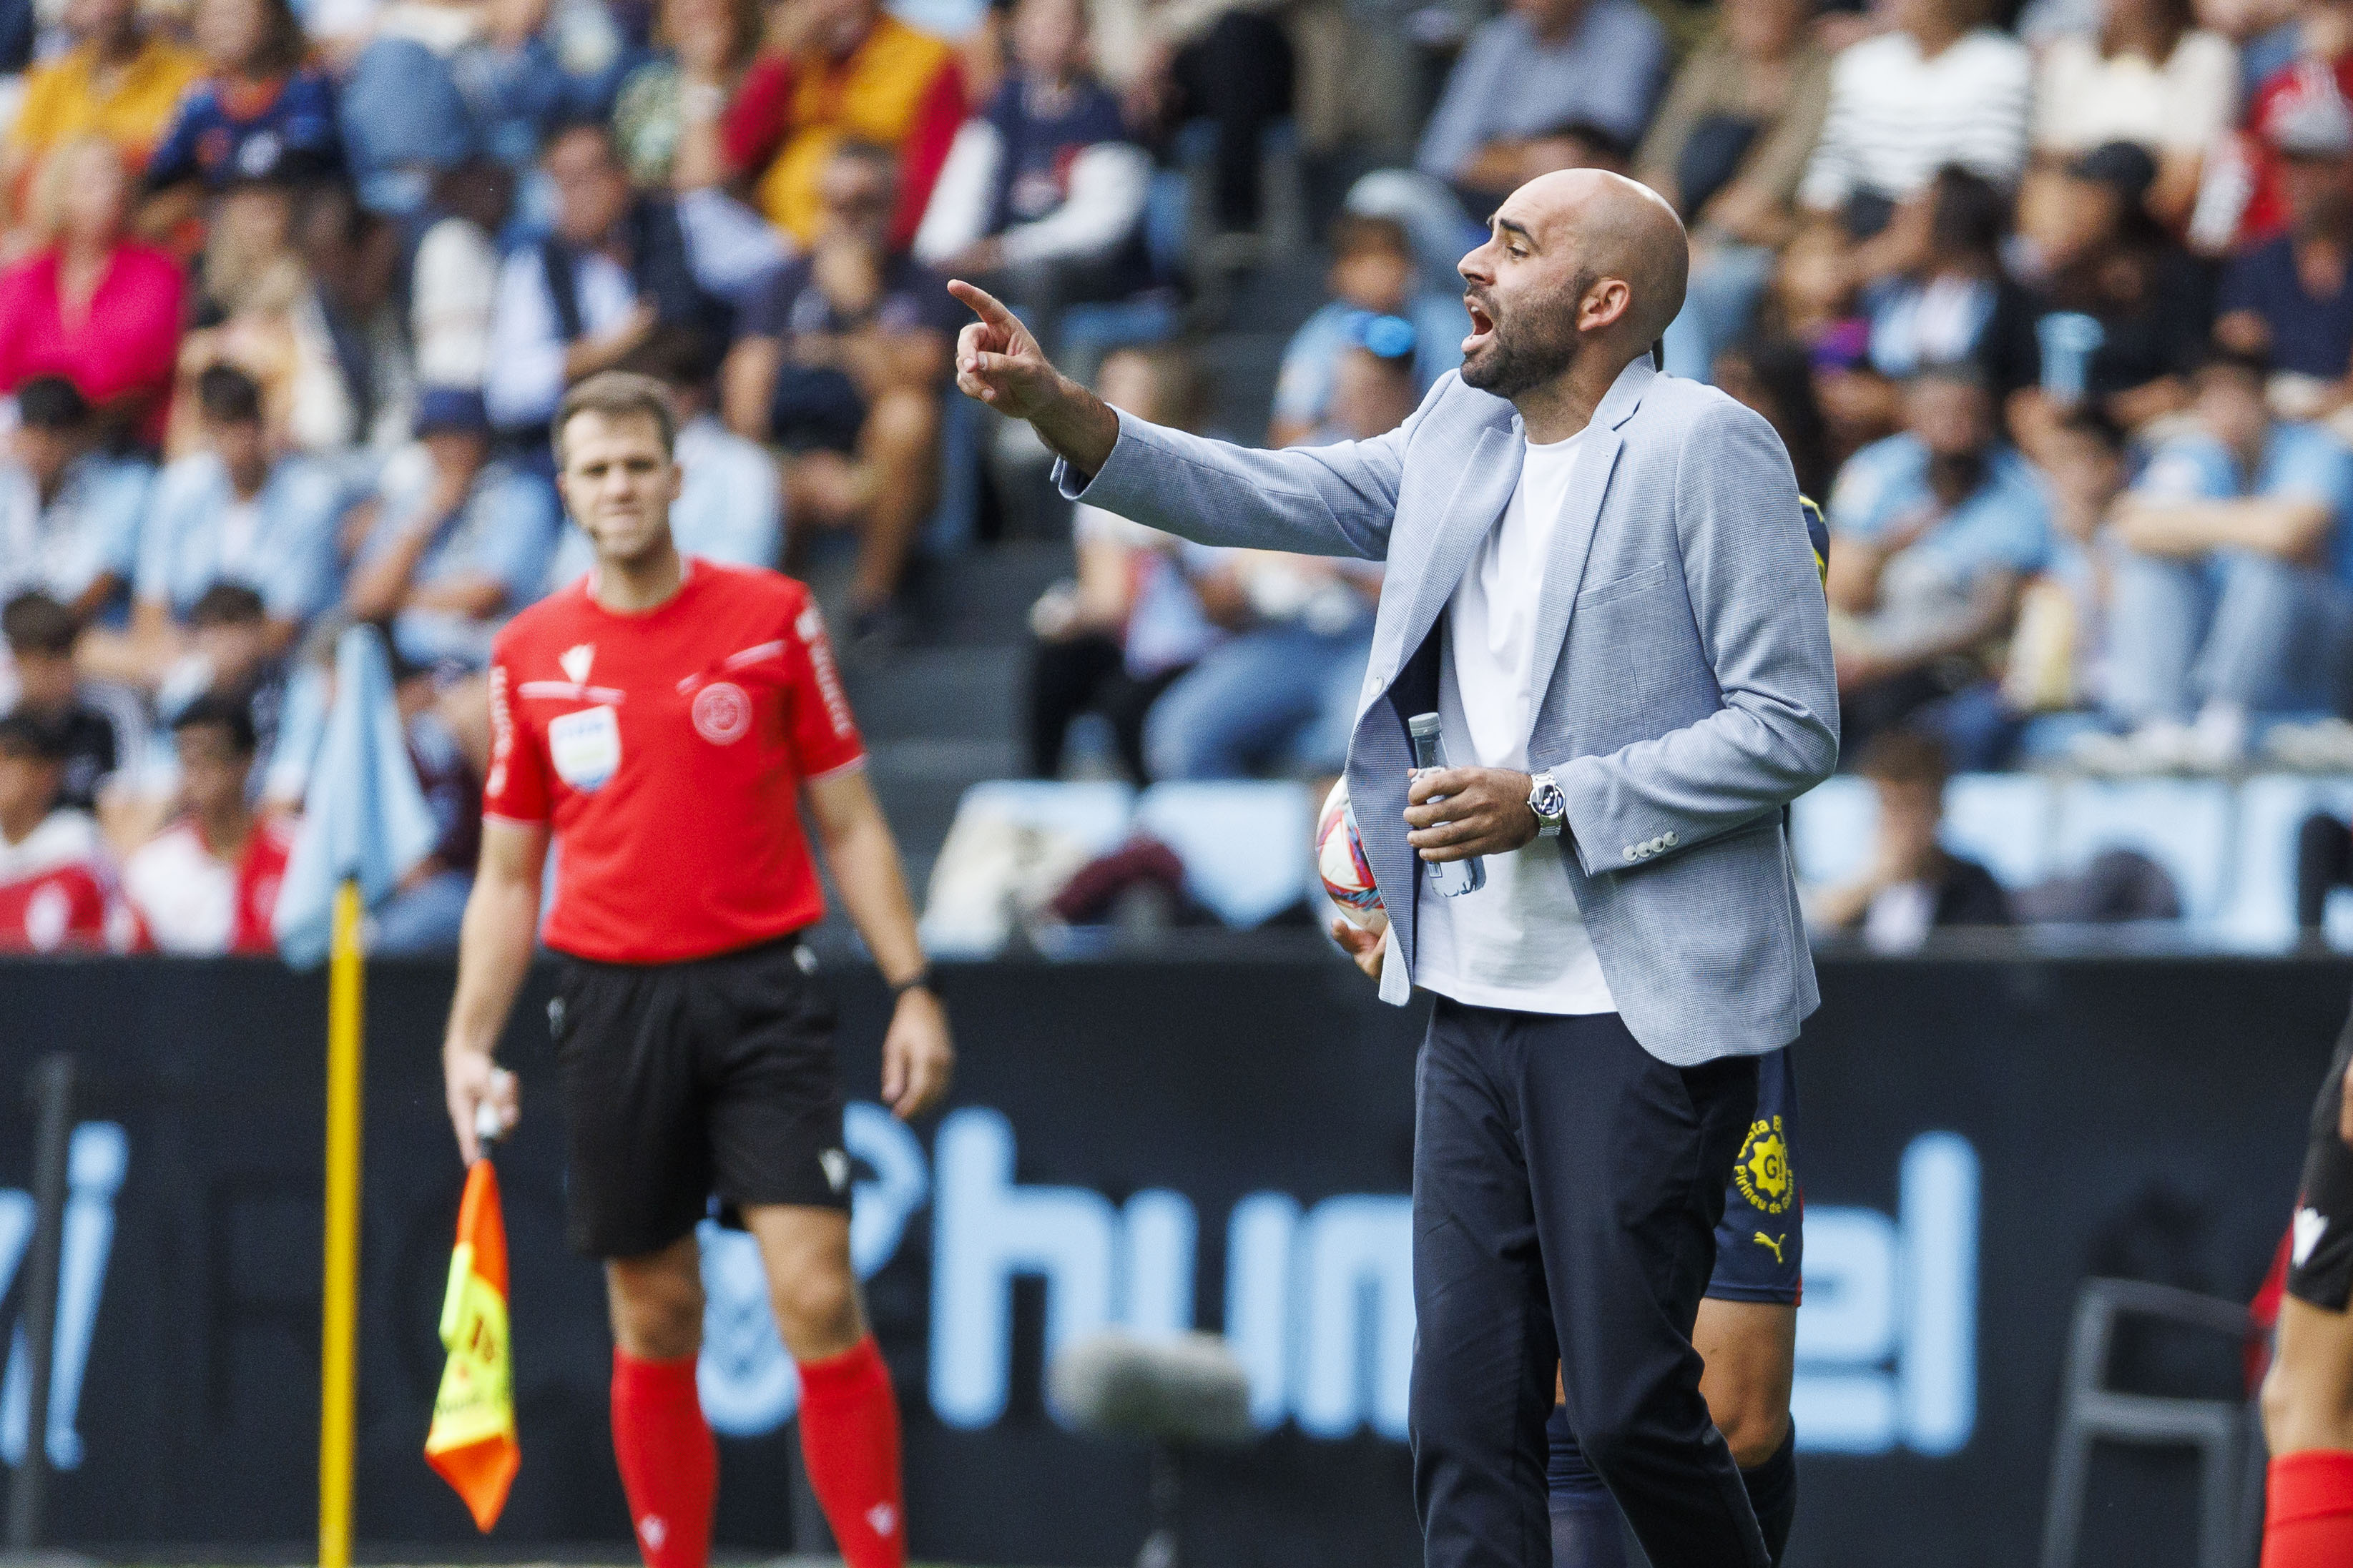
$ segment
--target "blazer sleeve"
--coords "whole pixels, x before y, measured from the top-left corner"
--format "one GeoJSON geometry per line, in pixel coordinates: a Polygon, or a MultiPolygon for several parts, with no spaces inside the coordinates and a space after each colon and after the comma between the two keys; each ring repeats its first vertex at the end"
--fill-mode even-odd
{"type": "Polygon", "coordinates": [[[1059,458],[1052,479],[1064,496],[1203,544],[1258,548],[1309,554],[1385,559],[1402,481],[1405,454],[1418,425],[1459,377],[1450,373],[1427,395],[1419,407],[1397,429],[1375,439],[1321,447],[1248,448],[1156,426],[1119,410],[1121,434],[1102,471],[1087,481],[1059,458]]]}
{"type": "Polygon", "coordinates": [[[1675,529],[1695,627],[1719,691],[1721,707],[1695,723],[1604,755],[1579,757],[1555,770],[1567,799],[1567,820],[1582,866],[1591,875],[1630,872],[1747,826],[1778,809],[1830,775],[1838,756],[1838,709],[1826,608],[1791,470],[1778,439],[1763,417],[1725,398],[1710,398],[1686,435],[1676,469],[1675,529]]]}

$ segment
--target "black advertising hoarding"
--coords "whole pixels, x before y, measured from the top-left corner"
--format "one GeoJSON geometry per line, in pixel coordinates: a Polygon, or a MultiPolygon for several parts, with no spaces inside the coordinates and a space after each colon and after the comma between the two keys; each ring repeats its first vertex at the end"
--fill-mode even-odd
{"type": "MultiPolygon", "coordinates": [[[[1189,1519],[1199,1560],[1225,1565],[1417,1562],[1404,1446],[1412,1055],[1422,1011],[1382,1008],[1350,968],[1289,950],[1258,962],[996,964],[947,970],[963,1062],[950,1113],[909,1131],[871,1104],[885,996],[868,975],[838,975],[860,1192],[852,1243],[907,1417],[911,1535],[918,1557],[1036,1565],[1128,1562],[1142,1533],[1144,1458],[1064,1432],[1040,1397],[1046,1346],[1106,1323],[1221,1330],[1250,1373],[1262,1444],[1194,1466],[1189,1519]]],[[[1805,1486],[1792,1564],[2010,1564],[2035,1554],[2068,1313],[2087,1272],[2126,1272],[2236,1296],[2251,1288],[2286,1220],[2307,1107],[2353,985],[2347,964],[2154,960],[1826,963],[1823,1007],[1801,1045],[1798,1171],[1810,1205],[1797,1407],[1805,1486]]],[[[76,1049],[91,1080],[77,1136],[50,1445],[56,1539],[82,1545],[301,1542],[313,1529],[323,986],[265,963],[137,962],[0,965],[0,1279],[14,1286],[29,1223],[26,1122],[16,1087],[42,1050],[76,1049]]],[[[364,1541],[463,1544],[472,1526],[419,1454],[441,1356],[435,1333],[460,1176],[442,1108],[437,1052],[450,971],[388,963],[371,971],[358,1527],[364,1541]]],[[[493,1548],[628,1540],[605,1424],[609,1357],[597,1272],[561,1246],[561,1156],[539,974],[518,1009],[505,1055],[523,1076],[524,1127],[500,1157],[507,1205],[522,1470],[493,1548]]],[[[746,1240],[712,1230],[703,1401],[723,1436],[722,1545],[773,1552],[792,1542],[785,1475],[795,1393],[746,1240]]],[[[2085,1560],[2189,1561],[2186,1470],[2130,1459],[2099,1468],[2085,1560]]],[[[2173,1393],[2228,1389],[2232,1356],[2150,1342],[2118,1370],[2173,1393]]],[[[0,1379],[0,1459],[23,1452],[22,1361],[0,1379]]]]}

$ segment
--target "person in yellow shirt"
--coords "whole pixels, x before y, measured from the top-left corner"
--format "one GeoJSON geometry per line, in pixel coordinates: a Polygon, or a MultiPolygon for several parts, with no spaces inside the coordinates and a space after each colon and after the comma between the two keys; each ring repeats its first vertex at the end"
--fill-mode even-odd
{"type": "Polygon", "coordinates": [[[886,14],[878,0],[784,0],[776,11],[767,50],[749,68],[719,126],[725,160],[736,176],[754,183],[756,204],[798,248],[814,242],[825,216],[819,180],[838,144],[847,140],[886,149],[897,155],[899,195],[888,238],[895,249],[909,246],[967,108],[955,47],[886,14]]]}
{"type": "Polygon", "coordinates": [[[95,134],[117,144],[135,174],[163,136],[184,93],[205,74],[203,56],[145,28],[139,17],[136,0],[69,0],[65,22],[76,43],[68,52],[30,70],[21,111],[0,155],[0,171],[12,193],[50,151],[81,136],[95,134]]]}

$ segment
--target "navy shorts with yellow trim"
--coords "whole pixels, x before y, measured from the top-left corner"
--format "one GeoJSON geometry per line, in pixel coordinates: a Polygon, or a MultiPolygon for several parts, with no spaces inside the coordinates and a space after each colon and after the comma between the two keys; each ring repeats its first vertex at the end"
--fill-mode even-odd
{"type": "Polygon", "coordinates": [[[1715,1299],[1797,1305],[1801,1296],[1802,1250],[1802,1196],[1794,1163],[1797,1095],[1790,1048],[1785,1047],[1758,1058],[1758,1093],[1754,1119],[1740,1149],[1727,1185],[1723,1215],[1716,1231],[1716,1259],[1705,1295],[1715,1299]]]}

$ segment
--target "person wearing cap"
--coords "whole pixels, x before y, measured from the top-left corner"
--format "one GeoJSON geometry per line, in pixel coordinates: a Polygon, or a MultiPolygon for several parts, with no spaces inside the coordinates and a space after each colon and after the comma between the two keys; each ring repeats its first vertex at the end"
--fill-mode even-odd
{"type": "Polygon", "coordinates": [[[2189,220],[2207,156],[2227,139],[2234,124],[2240,91],[2238,53],[2227,37],[2200,26],[2196,0],[2100,0],[2096,30],[2062,33],[2044,45],[2038,58],[2033,103],[2033,143],[2038,162],[2057,163],[2113,141],[2133,142],[2156,159],[2159,172],[2148,197],[2153,212],[2176,227],[2189,220]]]}
{"type": "Polygon", "coordinates": [[[335,528],[341,494],[330,472],[300,457],[272,458],[265,428],[260,391],[249,375],[231,366],[216,363],[195,377],[195,394],[203,448],[168,465],[157,479],[140,545],[128,636],[94,631],[82,646],[83,663],[91,672],[154,690],[191,648],[189,616],[208,590],[221,582],[244,584],[260,594],[268,613],[267,645],[272,656],[290,648],[306,621],[334,602],[337,565],[335,528]]]}
{"type": "Polygon", "coordinates": [[[2032,307],[2019,316],[2015,358],[2036,368],[2032,384],[2010,397],[2008,411],[2013,436],[2031,456],[2042,437],[2073,402],[2089,398],[2120,426],[2137,435],[2158,417],[2187,407],[2189,378],[2204,353],[2214,314],[2211,276],[2149,214],[2146,199],[2158,171],[2155,160],[2137,144],[2116,141],[2082,154],[2064,167],[2051,199],[2028,205],[2021,214],[2021,239],[2031,265],[2027,280],[2032,307]]]}
{"type": "Polygon", "coordinates": [[[552,490],[540,478],[491,456],[491,426],[480,394],[435,387],[420,395],[414,443],[389,460],[371,502],[374,513],[351,573],[344,607],[353,620],[388,621],[400,655],[419,665],[480,669],[488,661],[491,640],[510,615],[537,600],[545,583],[560,522],[552,490]]]}
{"type": "Polygon", "coordinates": [[[69,381],[58,376],[38,376],[24,384],[17,392],[18,426],[9,436],[7,458],[0,463],[0,603],[38,590],[66,607],[78,627],[111,606],[129,585],[134,572],[140,523],[153,475],[144,464],[111,459],[95,450],[95,424],[89,405],[69,381]]]}
{"type": "Polygon", "coordinates": [[[2287,217],[2287,231],[2234,257],[2222,272],[2218,304],[2217,339],[2239,350],[2267,354],[2274,373],[2300,378],[2305,402],[2314,409],[2344,400],[2348,370],[2353,370],[2353,194],[2347,182],[2353,166],[2353,110],[2333,92],[2295,99],[2292,109],[2276,105],[2265,135],[2275,155],[2276,183],[2287,217]]]}
{"type": "Polygon", "coordinates": [[[1415,336],[1414,388],[1417,396],[1461,362],[1461,342],[1469,324],[1459,294],[1431,289],[1425,283],[1407,229],[1396,217],[1345,211],[1333,221],[1327,240],[1334,257],[1324,279],[1330,299],[1298,328],[1286,346],[1279,367],[1268,442],[1276,447],[1301,444],[1326,423],[1337,363],[1352,345],[1350,322],[1363,313],[1405,318],[1415,336]]]}

